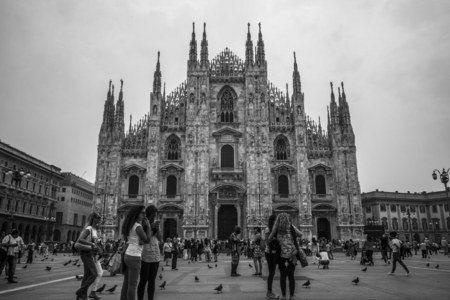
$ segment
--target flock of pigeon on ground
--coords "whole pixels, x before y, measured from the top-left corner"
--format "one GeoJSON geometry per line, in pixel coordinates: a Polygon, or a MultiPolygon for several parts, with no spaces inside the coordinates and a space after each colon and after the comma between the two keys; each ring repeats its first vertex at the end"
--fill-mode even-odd
{"type": "MultiPolygon", "coordinates": [[[[103,284],[100,288],[95,291],[97,293],[101,293],[105,291],[113,294],[117,287],[117,284],[110,288],[105,290],[107,284],[103,284]]],[[[71,258],[62,265],[66,266],[70,264],[74,266],[81,267],[81,263],[79,258],[72,260],[71,258]]],[[[224,285],[220,284],[213,290],[217,293],[222,293],[224,285]]],[[[168,282],[164,281],[159,285],[160,290],[165,290],[167,283],[168,282]]],[[[301,285],[305,288],[310,288],[311,283],[308,279],[306,282],[301,285]]],[[[357,277],[351,281],[354,285],[358,285],[360,281],[359,277],[357,277]]],[[[82,280],[84,275],[77,275],[74,277],[78,280],[82,280]]],[[[51,271],[52,267],[46,265],[45,271],[51,271]]],[[[195,282],[200,282],[199,276],[194,277],[195,282]]],[[[160,273],[158,277],[161,282],[164,276],[160,273]]],[[[43,262],[49,259],[47,256],[40,261],[43,262]]],[[[207,264],[208,269],[212,269],[214,267],[209,264],[207,264]]],[[[367,272],[367,266],[360,271],[367,272]]],[[[21,269],[26,269],[28,265],[24,265],[21,269]]],[[[439,270],[439,263],[434,267],[439,270]]],[[[161,272],[164,271],[164,267],[161,265],[161,272]]],[[[426,267],[430,267],[430,263],[426,263],[426,267]]],[[[253,268],[253,264],[249,264],[249,268],[253,268]]],[[[54,262],[54,257],[50,261],[54,262]]],[[[217,264],[215,264],[214,268],[217,268],[217,264]]],[[[190,264],[190,261],[187,262],[190,264]]]]}

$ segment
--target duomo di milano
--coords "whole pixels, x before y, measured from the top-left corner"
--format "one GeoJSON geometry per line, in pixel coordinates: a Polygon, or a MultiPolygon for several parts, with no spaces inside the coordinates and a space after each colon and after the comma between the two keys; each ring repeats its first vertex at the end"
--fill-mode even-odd
{"type": "Polygon", "coordinates": [[[253,46],[249,25],[243,61],[227,48],[210,61],[205,26],[198,52],[194,27],[192,34],[187,65],[187,79],[168,95],[161,84],[162,74],[158,55],[150,100],[150,111],[141,119],[125,130],[123,81],[117,99],[110,81],[99,137],[96,179],[96,209],[106,216],[106,235],[118,239],[123,218],[130,206],[138,204],[146,205],[153,204],[158,207],[164,237],[176,235],[181,238],[204,237],[226,239],[236,225],[241,226],[244,238],[252,236],[252,228],[266,224],[271,213],[287,212],[308,238],[321,237],[343,239],[363,239],[363,220],[357,168],[355,140],[343,83],[335,92],[331,83],[331,97],[328,109],[328,124],[325,131],[320,122],[310,120],[305,111],[305,99],[294,52],[292,92],[283,92],[269,81],[263,40],[260,26],[256,47],[253,46]]]}

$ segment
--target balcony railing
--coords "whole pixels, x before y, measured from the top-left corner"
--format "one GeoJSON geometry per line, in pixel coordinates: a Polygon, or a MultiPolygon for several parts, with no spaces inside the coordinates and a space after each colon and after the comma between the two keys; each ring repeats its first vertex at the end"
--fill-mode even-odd
{"type": "Polygon", "coordinates": [[[273,201],[276,202],[294,202],[296,199],[296,194],[273,194],[272,197],[273,201]]]}

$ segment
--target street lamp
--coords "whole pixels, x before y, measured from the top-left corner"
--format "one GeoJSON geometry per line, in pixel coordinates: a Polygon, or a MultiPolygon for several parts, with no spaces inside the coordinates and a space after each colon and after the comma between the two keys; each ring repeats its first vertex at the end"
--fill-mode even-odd
{"type": "MultiPolygon", "coordinates": [[[[30,172],[25,170],[21,168],[18,170],[10,170],[5,173],[12,176],[12,181],[14,182],[15,188],[15,195],[17,195],[17,190],[20,185],[23,178],[27,178],[31,176],[30,172]]],[[[10,215],[10,222],[9,229],[12,230],[12,223],[14,219],[14,214],[13,209],[11,206],[10,215]]]]}
{"type": "Polygon", "coordinates": [[[443,168],[441,173],[438,169],[433,170],[432,177],[435,180],[437,180],[437,176],[436,172],[439,173],[441,183],[443,183],[445,187],[447,202],[447,206],[449,214],[450,216],[450,203],[449,192],[447,186],[448,181],[449,183],[449,174],[450,168],[446,170],[443,168]]]}
{"type": "MultiPolygon", "coordinates": [[[[415,218],[415,214],[413,213],[411,213],[410,208],[407,208],[406,213],[407,218],[408,216],[408,222],[410,234],[410,242],[414,241],[413,240],[413,236],[411,222],[411,215],[414,219],[415,218]]],[[[403,214],[405,214],[404,212],[403,214]]]]}

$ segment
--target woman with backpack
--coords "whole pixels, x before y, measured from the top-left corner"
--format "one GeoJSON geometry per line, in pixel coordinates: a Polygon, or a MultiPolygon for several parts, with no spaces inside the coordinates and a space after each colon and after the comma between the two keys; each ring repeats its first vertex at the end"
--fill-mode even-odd
{"type": "Polygon", "coordinates": [[[301,237],[302,233],[297,228],[291,224],[289,216],[287,213],[282,213],[277,216],[274,226],[269,236],[269,241],[275,237],[280,242],[280,254],[278,260],[278,265],[280,272],[280,286],[282,294],[281,300],[286,300],[286,277],[289,280],[290,300],[294,300],[295,286],[295,281],[294,274],[297,261],[298,245],[296,240],[298,236],[301,237]]]}

